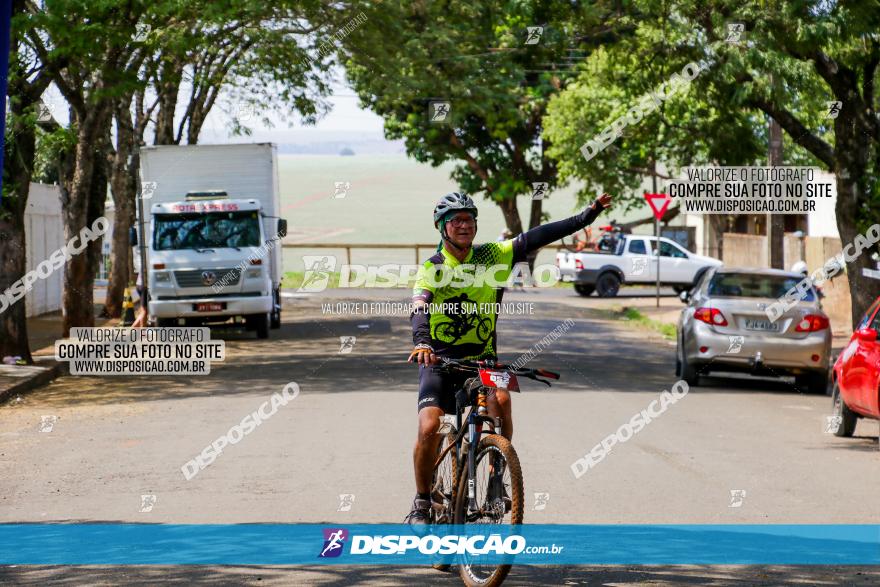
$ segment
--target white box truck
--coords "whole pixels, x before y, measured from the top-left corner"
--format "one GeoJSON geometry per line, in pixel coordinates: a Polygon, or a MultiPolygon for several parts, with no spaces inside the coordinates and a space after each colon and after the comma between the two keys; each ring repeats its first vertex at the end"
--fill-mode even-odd
{"type": "Polygon", "coordinates": [[[201,326],[233,322],[255,331],[258,338],[268,338],[270,328],[280,328],[281,317],[280,286],[282,274],[282,238],[286,233],[286,221],[279,218],[280,202],[275,145],[267,143],[253,144],[148,146],[140,149],[141,177],[144,199],[149,305],[149,314],[158,326],[201,326]]]}

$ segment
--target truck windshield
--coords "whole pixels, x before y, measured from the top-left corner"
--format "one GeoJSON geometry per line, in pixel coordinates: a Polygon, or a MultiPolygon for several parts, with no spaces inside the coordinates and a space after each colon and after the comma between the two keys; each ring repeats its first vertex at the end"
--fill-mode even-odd
{"type": "Polygon", "coordinates": [[[154,219],[154,250],[255,247],[260,246],[260,234],[259,213],[255,211],[245,211],[241,212],[219,212],[184,214],[171,214],[157,215],[154,219]]]}

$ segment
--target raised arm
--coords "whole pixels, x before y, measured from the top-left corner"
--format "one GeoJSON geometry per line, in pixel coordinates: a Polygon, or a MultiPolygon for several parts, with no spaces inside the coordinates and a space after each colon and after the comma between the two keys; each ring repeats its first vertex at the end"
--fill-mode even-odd
{"type": "Polygon", "coordinates": [[[529,253],[537,250],[553,242],[578,231],[591,224],[602,211],[610,207],[612,196],[604,194],[593,202],[590,206],[580,213],[571,217],[558,221],[541,225],[521,234],[514,239],[513,250],[513,262],[518,263],[526,260],[529,253]]]}

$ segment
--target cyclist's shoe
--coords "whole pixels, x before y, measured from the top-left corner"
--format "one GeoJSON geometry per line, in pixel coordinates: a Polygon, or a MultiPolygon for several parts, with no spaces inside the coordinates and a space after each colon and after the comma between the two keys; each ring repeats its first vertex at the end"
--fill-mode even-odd
{"type": "Polygon", "coordinates": [[[431,504],[430,500],[415,498],[413,504],[411,512],[405,517],[404,522],[413,525],[428,525],[430,522],[430,512],[431,504]]]}
{"type": "Polygon", "coordinates": [[[451,566],[452,565],[443,563],[436,562],[432,564],[432,568],[439,571],[444,572],[450,572],[451,570],[451,566]]]}

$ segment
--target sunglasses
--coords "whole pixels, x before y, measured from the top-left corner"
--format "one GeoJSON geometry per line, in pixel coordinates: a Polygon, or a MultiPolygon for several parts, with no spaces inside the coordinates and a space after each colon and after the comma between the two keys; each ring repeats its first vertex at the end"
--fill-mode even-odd
{"type": "Polygon", "coordinates": [[[449,220],[448,223],[455,228],[458,228],[466,226],[476,226],[476,219],[472,217],[466,218],[460,218],[456,217],[449,220]]]}

